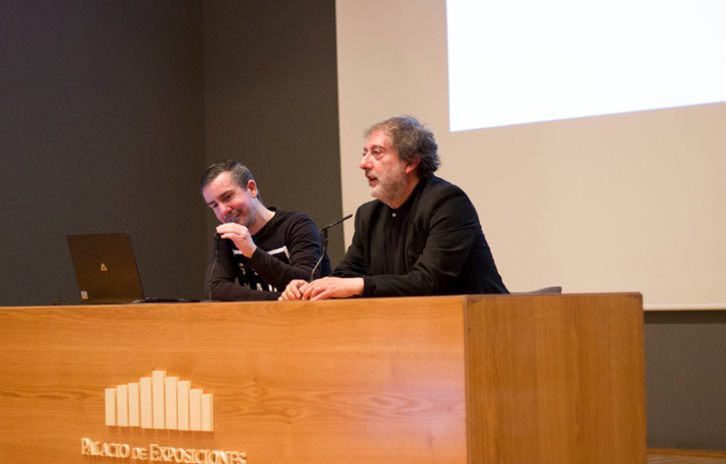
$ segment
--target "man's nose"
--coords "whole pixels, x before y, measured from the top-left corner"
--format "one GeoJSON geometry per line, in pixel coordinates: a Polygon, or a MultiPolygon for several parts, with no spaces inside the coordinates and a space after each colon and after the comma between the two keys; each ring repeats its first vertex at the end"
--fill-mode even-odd
{"type": "Polygon", "coordinates": [[[232,209],[229,205],[225,204],[221,204],[219,209],[221,218],[222,217],[226,217],[232,210],[232,209]]]}
{"type": "Polygon", "coordinates": [[[362,170],[366,170],[370,168],[370,161],[369,154],[366,154],[362,156],[360,161],[359,166],[362,170]]]}

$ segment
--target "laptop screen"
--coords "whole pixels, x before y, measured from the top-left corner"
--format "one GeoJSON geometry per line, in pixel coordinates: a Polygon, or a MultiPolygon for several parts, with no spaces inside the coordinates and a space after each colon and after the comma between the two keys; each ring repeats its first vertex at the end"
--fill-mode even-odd
{"type": "Polygon", "coordinates": [[[68,245],[76,276],[81,298],[84,303],[127,303],[143,299],[143,292],[136,262],[128,233],[103,233],[97,234],[67,235],[68,245]]]}

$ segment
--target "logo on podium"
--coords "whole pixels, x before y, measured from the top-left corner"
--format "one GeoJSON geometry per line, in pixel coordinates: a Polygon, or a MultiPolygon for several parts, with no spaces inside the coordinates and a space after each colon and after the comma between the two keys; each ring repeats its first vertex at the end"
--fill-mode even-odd
{"type": "Polygon", "coordinates": [[[191,381],[181,380],[177,377],[168,376],[164,370],[155,370],[150,377],[143,377],[136,382],[105,389],[105,422],[106,426],[129,427],[139,427],[143,429],[153,429],[213,432],[214,426],[213,395],[204,393],[202,389],[191,387],[191,381]]]}
{"type": "MultiPolygon", "coordinates": [[[[138,381],[105,389],[105,422],[106,426],[125,427],[139,427],[143,429],[214,432],[214,420],[213,395],[204,393],[202,389],[191,387],[191,382],[166,375],[166,370],[153,370],[151,377],[142,377],[138,381]]],[[[81,455],[93,458],[111,458],[122,460],[153,462],[175,462],[209,464],[219,463],[236,464],[247,464],[247,453],[243,451],[212,449],[202,449],[195,446],[166,446],[155,442],[144,446],[128,443],[98,441],[84,436],[81,440],[81,455]]],[[[193,439],[189,444],[194,445],[193,439]]]]}

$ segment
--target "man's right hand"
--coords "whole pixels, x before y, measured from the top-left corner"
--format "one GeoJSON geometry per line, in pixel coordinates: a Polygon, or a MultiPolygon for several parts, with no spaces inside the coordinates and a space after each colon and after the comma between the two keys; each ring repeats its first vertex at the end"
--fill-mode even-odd
{"type": "Polygon", "coordinates": [[[240,250],[245,257],[250,258],[257,248],[247,227],[233,222],[217,225],[216,230],[222,239],[230,239],[234,243],[236,248],[240,250]]]}

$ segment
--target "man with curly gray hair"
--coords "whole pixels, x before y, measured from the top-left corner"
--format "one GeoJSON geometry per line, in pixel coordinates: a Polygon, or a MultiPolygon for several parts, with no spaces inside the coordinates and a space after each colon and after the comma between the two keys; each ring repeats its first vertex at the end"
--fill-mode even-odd
{"type": "Polygon", "coordinates": [[[440,163],[433,133],[412,116],[398,116],[375,124],[364,133],[367,137],[359,167],[363,170],[374,200],[359,207],[356,213],[354,238],[342,262],[336,267],[331,276],[309,282],[301,280],[292,280],[281,295],[282,300],[416,295],[508,293],[496,267],[473,204],[460,188],[433,175],[440,163]]]}

